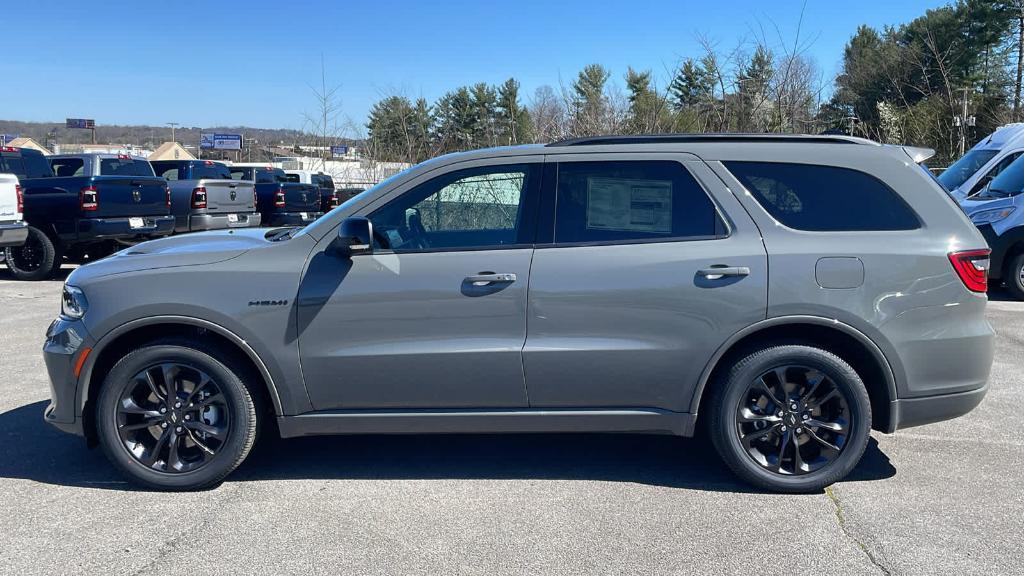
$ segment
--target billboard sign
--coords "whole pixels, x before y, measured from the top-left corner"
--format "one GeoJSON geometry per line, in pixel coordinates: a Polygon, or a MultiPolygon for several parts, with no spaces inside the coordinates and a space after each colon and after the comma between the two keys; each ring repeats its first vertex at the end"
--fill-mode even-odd
{"type": "Polygon", "coordinates": [[[228,150],[242,150],[242,135],[238,134],[230,134],[202,133],[200,140],[200,148],[205,149],[228,150]]]}
{"type": "Polygon", "coordinates": [[[73,129],[95,129],[95,120],[91,119],[86,119],[66,118],[66,128],[73,129]]]}
{"type": "Polygon", "coordinates": [[[331,153],[333,157],[341,157],[347,155],[349,148],[348,146],[331,146],[331,153]]]}

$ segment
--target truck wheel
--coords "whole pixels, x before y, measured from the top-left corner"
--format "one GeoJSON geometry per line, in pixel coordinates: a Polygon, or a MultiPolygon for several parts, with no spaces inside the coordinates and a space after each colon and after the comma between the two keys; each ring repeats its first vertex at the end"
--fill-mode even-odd
{"type": "Polygon", "coordinates": [[[111,462],[133,481],[148,487],[163,490],[197,490],[217,484],[240,464],[248,454],[256,438],[257,416],[253,397],[239,376],[242,372],[214,356],[215,350],[201,351],[186,342],[166,341],[148,345],[130,352],[116,363],[105,379],[98,400],[96,425],[100,443],[111,462]]]}
{"type": "Polygon", "coordinates": [[[851,366],[831,352],[804,345],[779,345],[756,351],[737,362],[719,382],[710,409],[712,440],[723,460],[740,478],[756,486],[773,491],[798,493],[819,491],[844,477],[857,465],[867,445],[871,426],[871,409],[868,395],[861,379],[851,366]]]}
{"type": "Polygon", "coordinates": [[[62,251],[59,244],[42,231],[29,225],[27,239],[22,246],[5,248],[5,261],[13,276],[18,280],[29,281],[45,280],[51,277],[59,270],[62,260],[62,251]]]}
{"type": "Polygon", "coordinates": [[[1004,277],[1004,283],[1012,296],[1018,300],[1024,300],[1024,252],[1016,256],[1009,262],[1004,277]]]}

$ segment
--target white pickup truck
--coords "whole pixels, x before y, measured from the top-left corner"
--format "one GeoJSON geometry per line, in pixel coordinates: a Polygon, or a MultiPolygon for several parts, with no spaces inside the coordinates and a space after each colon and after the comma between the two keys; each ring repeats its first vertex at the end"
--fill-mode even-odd
{"type": "Polygon", "coordinates": [[[28,233],[27,225],[23,220],[23,200],[22,193],[18,178],[14,174],[0,173],[0,248],[19,246],[25,243],[28,233]]]}

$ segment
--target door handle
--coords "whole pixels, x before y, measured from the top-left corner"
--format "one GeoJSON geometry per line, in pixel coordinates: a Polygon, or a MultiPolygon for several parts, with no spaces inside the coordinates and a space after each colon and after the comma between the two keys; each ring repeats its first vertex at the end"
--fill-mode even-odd
{"type": "Polygon", "coordinates": [[[701,270],[697,273],[709,280],[717,280],[726,277],[742,277],[747,276],[751,273],[749,267],[729,267],[723,266],[719,267],[714,266],[701,270]]]}
{"type": "Polygon", "coordinates": [[[465,282],[469,283],[475,286],[484,286],[497,283],[511,283],[517,281],[517,275],[513,273],[481,273],[481,274],[469,276],[465,278],[465,282]]]}

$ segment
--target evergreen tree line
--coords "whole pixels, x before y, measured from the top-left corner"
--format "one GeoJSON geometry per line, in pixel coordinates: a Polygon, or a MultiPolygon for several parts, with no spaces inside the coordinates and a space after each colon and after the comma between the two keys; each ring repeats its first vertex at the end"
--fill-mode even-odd
{"type": "Polygon", "coordinates": [[[589,135],[694,132],[846,133],[886,142],[935,147],[941,163],[957,157],[963,139],[967,146],[1002,124],[1020,119],[1022,62],[1024,55],[1024,0],[960,0],[930,11],[906,24],[878,30],[862,25],[846,45],[839,75],[827,80],[806,52],[809,43],[801,38],[770,44],[766,41],[742,42],[727,50],[702,39],[700,54],[685,58],[663,79],[650,70],[627,69],[619,81],[613,81],[613,72],[597,62],[584,67],[568,86],[541,86],[525,99],[514,77],[497,86],[482,83],[452,89],[434,102],[392,94],[375,103],[369,115],[365,153],[376,160],[417,162],[440,154],[483,147],[542,142],[589,135]],[[975,125],[959,120],[965,103],[975,125]]]}

